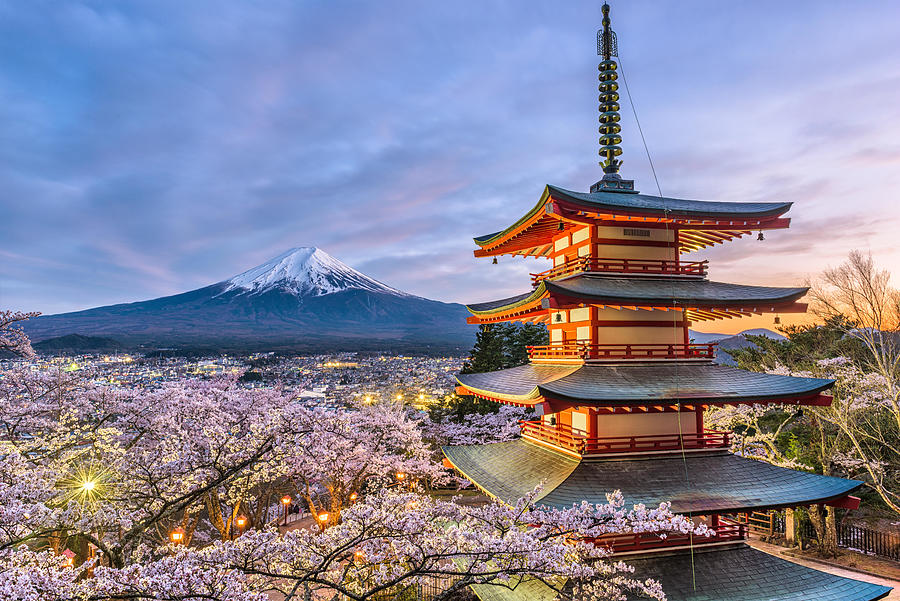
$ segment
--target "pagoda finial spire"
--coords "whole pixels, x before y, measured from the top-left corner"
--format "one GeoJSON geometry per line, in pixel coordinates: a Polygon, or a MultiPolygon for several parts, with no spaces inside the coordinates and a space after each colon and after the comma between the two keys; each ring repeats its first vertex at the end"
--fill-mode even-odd
{"type": "Polygon", "coordinates": [[[599,140],[600,147],[599,154],[602,158],[600,162],[604,172],[604,178],[592,186],[590,191],[609,190],[620,190],[633,191],[633,181],[623,180],[618,172],[622,162],[617,157],[623,153],[619,145],[622,141],[620,121],[617,64],[611,57],[618,56],[616,33],[610,28],[611,20],[609,16],[610,6],[605,1],[602,8],[602,29],[597,32],[597,54],[603,58],[598,66],[599,72],[599,140]]]}

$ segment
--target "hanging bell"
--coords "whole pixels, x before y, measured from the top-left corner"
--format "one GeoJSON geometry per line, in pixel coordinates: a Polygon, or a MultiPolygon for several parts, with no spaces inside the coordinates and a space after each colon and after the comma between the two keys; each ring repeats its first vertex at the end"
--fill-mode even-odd
{"type": "Polygon", "coordinates": [[[562,322],[562,314],[558,312],[555,315],[555,320],[557,323],[562,322]]]}
{"type": "Polygon", "coordinates": [[[780,316],[776,315],[774,319],[774,324],[777,325],[781,324],[780,316]]]}
{"type": "Polygon", "coordinates": [[[564,222],[560,221],[558,224],[558,231],[563,231],[565,230],[565,226],[564,222]]]}
{"type": "Polygon", "coordinates": [[[497,257],[494,257],[492,261],[492,264],[496,265],[498,264],[498,260],[497,257]]]}
{"type": "Polygon", "coordinates": [[[761,230],[758,234],[757,239],[759,241],[764,241],[765,239],[764,235],[762,231],[761,230]]]}

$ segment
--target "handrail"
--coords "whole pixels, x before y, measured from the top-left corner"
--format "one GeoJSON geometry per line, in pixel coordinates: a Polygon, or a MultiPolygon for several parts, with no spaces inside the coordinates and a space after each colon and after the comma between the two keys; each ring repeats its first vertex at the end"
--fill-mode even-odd
{"type": "Polygon", "coordinates": [[[532,284],[536,286],[539,282],[545,279],[554,279],[584,272],[615,273],[659,275],[675,275],[705,277],[707,274],[708,260],[693,262],[682,262],[678,260],[670,260],[582,257],[578,257],[569,260],[562,264],[538,273],[531,273],[532,279],[532,284]]]}
{"type": "Polygon", "coordinates": [[[747,529],[745,524],[727,523],[721,523],[713,528],[714,534],[709,536],[703,536],[669,532],[665,538],[660,538],[660,533],[635,533],[619,535],[606,535],[591,540],[593,544],[606,547],[615,553],[645,550],[693,544],[705,544],[746,539],[747,529]]]}
{"type": "Polygon", "coordinates": [[[563,449],[581,454],[600,454],[668,451],[686,449],[713,449],[730,447],[732,440],[732,432],[706,429],[699,433],[663,434],[603,437],[590,437],[573,431],[570,426],[560,424],[550,425],[539,420],[527,421],[519,421],[522,435],[563,449]]]}
{"type": "Polygon", "coordinates": [[[526,347],[530,360],[577,359],[588,360],[651,359],[711,359],[715,358],[716,343],[700,344],[696,343],[650,344],[593,344],[581,342],[568,342],[545,345],[533,346],[526,347]]]}

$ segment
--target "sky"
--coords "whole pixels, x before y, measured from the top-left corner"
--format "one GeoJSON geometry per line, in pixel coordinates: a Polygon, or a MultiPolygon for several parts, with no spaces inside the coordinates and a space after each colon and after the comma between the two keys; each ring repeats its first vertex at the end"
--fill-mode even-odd
{"type": "MultiPolygon", "coordinates": [[[[444,301],[477,302],[529,291],[528,272],[547,268],[544,260],[503,258],[498,266],[472,256],[472,237],[501,229],[532,208],[547,183],[583,191],[603,175],[597,163],[596,31],[601,20],[599,0],[307,1],[158,0],[107,2],[0,1],[0,307],[54,313],[175,294],[227,279],[294,246],[318,246],[362,272],[410,293],[444,301]]],[[[624,72],[664,196],[735,201],[793,201],[792,227],[689,255],[710,260],[713,280],[793,286],[842,261],[851,249],[870,250],[879,265],[900,275],[900,3],[890,1],[613,0],[611,13],[624,72]]],[[[623,173],[645,194],[657,190],[627,96],[622,89],[623,173]]],[[[772,325],[770,317],[707,323],[701,330],[730,332],[772,325]]]]}

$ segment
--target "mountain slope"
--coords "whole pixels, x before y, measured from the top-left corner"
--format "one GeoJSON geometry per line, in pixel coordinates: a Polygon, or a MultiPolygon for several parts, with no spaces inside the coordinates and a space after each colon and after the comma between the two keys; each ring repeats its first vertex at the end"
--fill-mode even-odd
{"type": "Polygon", "coordinates": [[[170,346],[209,345],[224,349],[289,349],[303,351],[345,349],[349,350],[416,349],[428,347],[469,349],[475,330],[464,322],[468,313],[462,305],[439,302],[414,296],[392,288],[349,267],[319,249],[306,247],[293,249],[228,280],[185,293],[140,302],[107,306],[71,313],[38,317],[27,324],[26,332],[36,341],[72,333],[112,337],[129,346],[170,346]]]}

